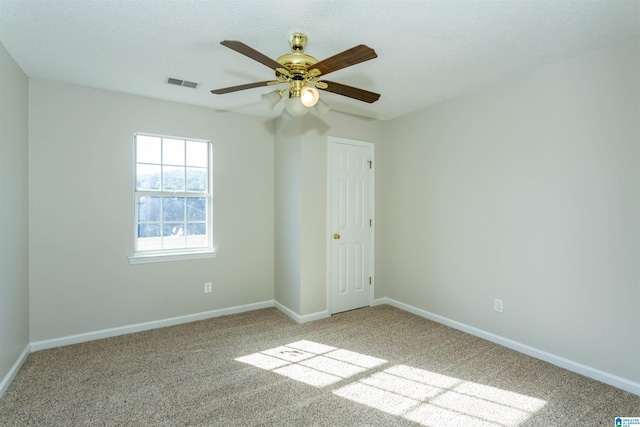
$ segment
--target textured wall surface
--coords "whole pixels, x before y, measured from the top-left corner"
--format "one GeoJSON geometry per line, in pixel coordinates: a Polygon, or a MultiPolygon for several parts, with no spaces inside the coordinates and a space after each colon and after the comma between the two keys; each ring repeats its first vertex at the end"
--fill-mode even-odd
{"type": "Polygon", "coordinates": [[[30,197],[29,201],[31,234],[31,340],[36,341],[265,301],[273,300],[274,167],[272,127],[258,119],[196,107],[33,79],[30,86],[30,197]],[[133,182],[133,136],[137,132],[212,140],[214,177],[213,243],[218,252],[218,258],[134,265],[129,264],[127,256],[133,254],[134,211],[133,182]],[[213,282],[213,293],[204,295],[204,282],[213,282]]]}
{"type": "Polygon", "coordinates": [[[0,241],[0,396],[2,392],[3,380],[19,357],[29,344],[29,278],[28,274],[29,258],[28,236],[29,232],[28,222],[28,80],[0,42],[0,222],[2,226],[0,241]]]}
{"type": "Polygon", "coordinates": [[[640,382],[640,338],[640,155],[640,38],[531,73],[497,86],[390,122],[388,136],[394,147],[387,150],[388,177],[385,190],[387,198],[387,297],[632,381],[640,382]],[[493,302],[496,297],[504,300],[504,314],[494,313],[493,302]]]}

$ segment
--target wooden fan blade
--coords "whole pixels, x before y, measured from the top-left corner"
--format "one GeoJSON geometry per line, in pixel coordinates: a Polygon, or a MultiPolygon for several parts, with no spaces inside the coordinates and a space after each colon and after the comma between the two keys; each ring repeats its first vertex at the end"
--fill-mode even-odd
{"type": "Polygon", "coordinates": [[[220,44],[248,57],[256,61],[261,63],[274,70],[278,68],[282,67],[282,65],[276,61],[261,53],[247,45],[239,41],[233,40],[223,40],[220,44]]]}
{"type": "Polygon", "coordinates": [[[354,65],[378,57],[374,50],[364,45],[359,45],[316,63],[312,67],[317,69],[324,75],[346,67],[354,65]]]}
{"type": "Polygon", "coordinates": [[[253,88],[265,86],[269,85],[272,81],[264,81],[260,82],[257,82],[240,85],[229,87],[219,89],[211,90],[211,94],[224,94],[253,88]]]}
{"type": "Polygon", "coordinates": [[[323,80],[323,82],[328,84],[328,87],[320,90],[323,90],[355,99],[369,103],[372,103],[376,101],[380,98],[380,94],[368,91],[350,86],[338,83],[323,80]]]}

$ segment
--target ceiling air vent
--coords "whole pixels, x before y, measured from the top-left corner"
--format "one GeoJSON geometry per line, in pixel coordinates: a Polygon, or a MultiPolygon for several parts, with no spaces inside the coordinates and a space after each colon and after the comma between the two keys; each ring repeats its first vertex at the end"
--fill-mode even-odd
{"type": "Polygon", "coordinates": [[[169,84],[186,87],[197,89],[198,83],[169,77],[167,80],[168,85],[169,84]]]}

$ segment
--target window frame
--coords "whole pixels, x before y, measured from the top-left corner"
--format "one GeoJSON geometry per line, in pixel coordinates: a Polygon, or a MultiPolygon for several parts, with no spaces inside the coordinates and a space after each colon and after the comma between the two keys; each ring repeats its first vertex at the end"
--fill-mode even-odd
{"type": "MultiPolygon", "coordinates": [[[[208,258],[214,258],[217,253],[213,246],[213,145],[211,141],[197,138],[180,137],[140,132],[136,132],[133,136],[133,219],[133,240],[134,250],[133,255],[128,257],[130,264],[148,263],[208,258]],[[187,191],[185,182],[185,191],[151,190],[137,190],[137,172],[138,168],[137,149],[139,136],[176,140],[198,142],[207,144],[207,192],[193,191],[187,191]],[[207,211],[205,221],[207,242],[206,246],[186,248],[169,248],[145,250],[139,250],[139,221],[139,198],[144,196],[165,198],[170,197],[182,197],[187,198],[192,197],[205,198],[207,211]]],[[[161,167],[174,165],[164,163],[164,159],[161,158],[161,167]]],[[[159,222],[161,227],[165,226],[165,221],[162,217],[159,222]]]]}

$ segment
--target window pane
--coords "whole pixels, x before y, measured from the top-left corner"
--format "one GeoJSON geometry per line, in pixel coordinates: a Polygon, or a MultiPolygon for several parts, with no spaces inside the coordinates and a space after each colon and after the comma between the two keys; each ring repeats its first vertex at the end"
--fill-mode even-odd
{"type": "Polygon", "coordinates": [[[156,224],[138,224],[138,246],[137,250],[141,251],[152,250],[156,250],[161,249],[162,241],[160,235],[160,225],[156,224]]]}
{"type": "Polygon", "coordinates": [[[185,232],[184,227],[184,223],[164,223],[163,226],[163,237],[175,237],[184,236],[185,232]]]}
{"type": "Polygon", "coordinates": [[[188,223],[187,226],[187,234],[191,236],[200,235],[206,235],[206,224],[204,223],[188,223]]]}
{"type": "Polygon", "coordinates": [[[185,214],[184,210],[185,204],[185,198],[181,197],[164,197],[163,200],[163,221],[176,221],[183,222],[185,214]]]}
{"type": "Polygon", "coordinates": [[[136,186],[138,190],[160,190],[160,180],[161,166],[157,165],[152,165],[138,164],[136,167],[136,186]]]}
{"type": "Polygon", "coordinates": [[[136,135],[136,160],[140,163],[148,163],[161,164],[161,139],[158,137],[154,137],[142,135],[136,135]]]}
{"type": "Polygon", "coordinates": [[[200,198],[190,197],[187,201],[187,221],[206,221],[206,198],[200,198]]]}
{"type": "Polygon", "coordinates": [[[185,141],[181,140],[169,139],[163,139],[163,156],[162,160],[164,164],[179,165],[185,165],[185,141]]]}
{"type": "Polygon", "coordinates": [[[138,237],[142,238],[159,237],[160,235],[160,226],[157,224],[138,224],[138,237]]]}
{"type": "Polygon", "coordinates": [[[181,223],[164,223],[163,226],[163,249],[171,249],[186,248],[186,240],[184,230],[184,225],[181,223]]]}
{"type": "Polygon", "coordinates": [[[189,166],[207,167],[208,163],[208,143],[203,142],[187,141],[186,151],[187,155],[187,160],[186,164],[189,166]]]}
{"type": "Polygon", "coordinates": [[[185,191],[185,169],[182,167],[165,166],[163,169],[163,191],[185,191]]]}
{"type": "Polygon", "coordinates": [[[187,240],[186,240],[188,247],[208,247],[208,241],[206,233],[206,224],[202,223],[198,223],[196,224],[192,223],[188,223],[187,226],[187,240]]]}
{"type": "MultiPolygon", "coordinates": [[[[153,197],[143,196],[138,198],[138,222],[160,221],[160,203],[161,197],[153,197]]],[[[141,236],[138,237],[148,237],[147,235],[141,236]]],[[[159,228],[157,234],[159,237],[159,228]]]]}
{"type": "Polygon", "coordinates": [[[187,182],[186,186],[187,191],[207,192],[207,168],[198,168],[190,167],[186,169],[187,182]]]}

